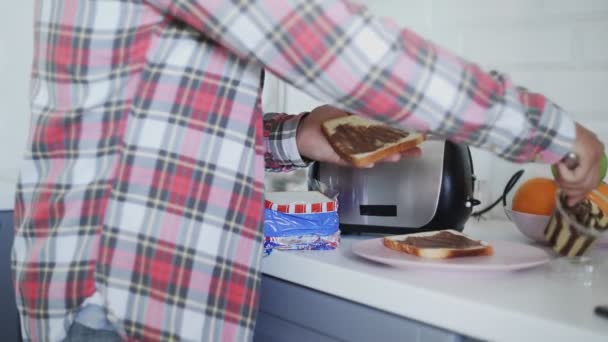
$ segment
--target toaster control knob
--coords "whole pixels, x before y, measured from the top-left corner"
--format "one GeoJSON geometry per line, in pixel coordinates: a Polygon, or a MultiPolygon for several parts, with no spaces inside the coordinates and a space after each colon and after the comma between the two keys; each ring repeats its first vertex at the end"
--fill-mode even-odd
{"type": "Polygon", "coordinates": [[[470,208],[474,206],[479,205],[481,202],[479,200],[472,198],[474,199],[469,199],[465,201],[465,206],[466,208],[470,208]]]}

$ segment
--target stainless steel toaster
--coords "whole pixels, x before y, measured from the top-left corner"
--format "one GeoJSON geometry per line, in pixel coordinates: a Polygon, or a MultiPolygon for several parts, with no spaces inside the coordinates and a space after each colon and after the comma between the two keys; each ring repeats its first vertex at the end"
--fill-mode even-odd
{"type": "Polygon", "coordinates": [[[474,206],[480,202],[473,198],[475,184],[471,154],[467,145],[458,144],[445,140],[429,139],[419,145],[423,155],[419,158],[406,158],[396,163],[378,163],[374,168],[364,169],[337,166],[326,163],[319,163],[311,169],[312,176],[339,193],[338,198],[339,207],[338,212],[341,232],[400,234],[445,229],[462,230],[474,206]]]}

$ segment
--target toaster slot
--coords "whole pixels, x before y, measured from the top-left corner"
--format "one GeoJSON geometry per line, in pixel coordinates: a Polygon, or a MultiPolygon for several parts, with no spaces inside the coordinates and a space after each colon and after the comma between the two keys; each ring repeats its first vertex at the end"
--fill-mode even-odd
{"type": "Polygon", "coordinates": [[[368,216],[397,217],[397,205],[360,205],[359,207],[360,215],[364,216],[368,216]]]}

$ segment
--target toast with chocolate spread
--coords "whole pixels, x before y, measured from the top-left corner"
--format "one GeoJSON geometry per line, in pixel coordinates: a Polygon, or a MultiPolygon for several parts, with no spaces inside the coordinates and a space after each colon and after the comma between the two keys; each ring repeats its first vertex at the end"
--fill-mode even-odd
{"type": "Polygon", "coordinates": [[[374,120],[354,115],[350,115],[328,120],[322,123],[322,130],[333,148],[340,157],[345,160],[358,167],[363,167],[372,164],[393,154],[403,152],[416,146],[424,141],[425,137],[423,133],[411,132],[405,131],[374,120]]]}
{"type": "Polygon", "coordinates": [[[493,247],[486,242],[473,239],[462,233],[454,230],[440,230],[442,231],[415,233],[411,234],[384,237],[383,242],[384,246],[393,250],[425,258],[436,259],[441,259],[470,256],[488,256],[493,254],[493,247]]]}

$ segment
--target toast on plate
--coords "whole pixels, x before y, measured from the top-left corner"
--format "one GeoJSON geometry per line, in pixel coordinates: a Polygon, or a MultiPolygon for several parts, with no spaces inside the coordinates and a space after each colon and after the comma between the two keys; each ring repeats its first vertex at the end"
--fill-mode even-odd
{"type": "Polygon", "coordinates": [[[345,160],[358,167],[363,167],[372,164],[393,154],[403,152],[416,146],[424,141],[426,135],[416,132],[410,132],[393,127],[378,121],[354,115],[350,115],[328,120],[322,123],[322,130],[333,148],[340,157],[345,160]]]}
{"type": "Polygon", "coordinates": [[[475,256],[488,256],[493,254],[493,248],[487,242],[473,239],[466,235],[455,230],[440,230],[442,231],[416,233],[403,235],[389,236],[383,238],[383,243],[386,247],[396,251],[402,252],[420,257],[434,259],[442,259],[458,257],[475,256]]]}

